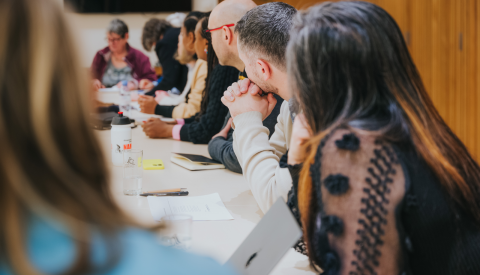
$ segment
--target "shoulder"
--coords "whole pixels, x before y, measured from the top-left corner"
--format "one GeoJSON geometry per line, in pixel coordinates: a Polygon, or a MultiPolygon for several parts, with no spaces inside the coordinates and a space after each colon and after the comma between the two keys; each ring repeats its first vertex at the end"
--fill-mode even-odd
{"type": "Polygon", "coordinates": [[[285,116],[290,116],[290,113],[288,101],[284,100],[283,100],[282,104],[281,102],[280,113],[285,116]]]}
{"type": "Polygon", "coordinates": [[[236,80],[238,78],[238,74],[239,72],[236,68],[229,66],[225,66],[218,64],[213,68],[212,73],[212,75],[234,75],[236,80]]]}
{"type": "Polygon", "coordinates": [[[159,40],[161,41],[176,42],[178,41],[178,37],[180,33],[180,28],[170,28],[165,31],[163,39],[159,40]]]}
{"type": "Polygon", "coordinates": [[[108,46],[104,48],[98,51],[97,51],[96,55],[103,55],[109,52],[110,52],[110,50],[108,46]]]}
{"type": "Polygon", "coordinates": [[[207,62],[201,59],[199,59],[196,61],[195,68],[197,71],[207,73],[207,62]]]}
{"type": "Polygon", "coordinates": [[[328,192],[334,195],[348,187],[346,182],[350,182],[351,190],[356,190],[361,193],[367,188],[373,189],[379,192],[379,188],[388,193],[394,205],[398,204],[405,192],[405,182],[404,173],[398,157],[392,145],[376,133],[354,129],[337,129],[332,132],[320,142],[317,152],[315,164],[310,169],[316,175],[312,178],[330,191],[328,192]]]}
{"type": "Polygon", "coordinates": [[[106,47],[102,49],[98,51],[97,51],[94,57],[94,62],[93,60],[94,65],[97,64],[98,64],[103,61],[106,62],[107,59],[109,58],[110,50],[108,47],[106,47]]]}
{"type": "MultiPolygon", "coordinates": [[[[194,71],[194,76],[197,81],[204,80],[207,76],[208,70],[207,66],[207,62],[203,60],[199,59],[198,59],[195,64],[194,71]]],[[[203,83],[205,82],[203,81],[202,81],[203,83]]]]}
{"type": "Polygon", "coordinates": [[[384,141],[377,133],[354,129],[335,129],[323,139],[320,145],[322,158],[329,161],[325,161],[324,168],[333,168],[339,166],[349,167],[350,166],[362,164],[366,166],[372,163],[371,159],[377,157],[384,158],[390,162],[395,163],[399,162],[390,143],[384,141]]]}
{"type": "Polygon", "coordinates": [[[110,273],[111,275],[130,274],[156,274],[160,273],[165,274],[210,274],[214,275],[219,274],[233,274],[232,270],[225,266],[220,266],[217,262],[210,258],[191,254],[181,250],[163,246],[159,244],[157,238],[153,233],[144,230],[131,228],[123,231],[120,236],[122,245],[122,256],[114,272],[110,273]]]}
{"type": "Polygon", "coordinates": [[[283,123],[291,122],[291,116],[288,101],[284,100],[282,101],[284,102],[280,102],[281,98],[280,99],[279,101],[277,98],[277,104],[272,112],[273,117],[275,117],[275,123],[278,119],[278,121],[283,121],[283,123]],[[281,106],[278,108],[276,107],[281,106]]]}
{"type": "Polygon", "coordinates": [[[228,86],[237,81],[239,72],[236,68],[229,66],[223,66],[218,64],[212,70],[210,79],[211,85],[227,85],[228,83],[228,86]]]}
{"type": "MultiPolygon", "coordinates": [[[[183,251],[165,247],[159,244],[155,235],[148,231],[136,228],[127,228],[120,231],[114,243],[120,246],[111,247],[112,243],[106,240],[97,232],[93,231],[91,260],[95,266],[103,267],[110,253],[119,251],[119,257],[105,275],[117,275],[138,274],[147,275],[160,273],[165,274],[234,274],[228,267],[221,266],[212,259],[187,253],[183,251]]],[[[32,264],[42,272],[50,274],[58,274],[67,270],[75,262],[75,243],[65,226],[55,221],[33,217],[29,223],[29,234],[28,238],[29,252],[31,256],[32,264]]]]}
{"type": "Polygon", "coordinates": [[[128,44],[129,50],[128,55],[132,57],[133,58],[143,60],[148,60],[148,58],[144,53],[139,50],[134,48],[129,45],[128,44]]]}

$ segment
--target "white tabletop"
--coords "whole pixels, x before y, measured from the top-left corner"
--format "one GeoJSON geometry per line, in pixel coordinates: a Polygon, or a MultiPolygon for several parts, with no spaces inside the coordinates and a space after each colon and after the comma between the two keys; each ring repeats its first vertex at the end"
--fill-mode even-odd
{"type": "MultiPolygon", "coordinates": [[[[170,162],[171,152],[190,153],[209,156],[206,145],[197,145],[187,142],[176,141],[171,139],[149,139],[143,132],[140,126],[133,130],[133,140],[132,149],[143,149],[144,159],[163,159],[165,170],[144,170],[143,179],[143,191],[183,187],[188,189],[191,196],[204,195],[214,193],[218,193],[227,208],[235,219],[230,221],[193,221],[193,242],[191,251],[213,257],[221,263],[226,262],[236,249],[260,220],[263,215],[257,204],[242,175],[234,173],[225,169],[205,171],[189,171],[170,162]]],[[[111,173],[111,190],[114,198],[123,210],[140,223],[153,226],[155,222],[151,216],[147,199],[143,197],[124,196],[122,190],[122,168],[111,165],[110,138],[110,130],[96,131],[110,165],[111,173]]],[[[291,249],[280,262],[271,274],[287,274],[292,275],[299,274],[314,274],[310,269],[307,257],[291,249]]]]}

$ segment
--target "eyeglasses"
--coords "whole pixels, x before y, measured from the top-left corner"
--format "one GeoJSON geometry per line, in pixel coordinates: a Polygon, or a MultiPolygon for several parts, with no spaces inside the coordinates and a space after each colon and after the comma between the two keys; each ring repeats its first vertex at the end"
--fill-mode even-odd
{"type": "Polygon", "coordinates": [[[231,27],[235,25],[236,24],[226,24],[228,25],[224,25],[220,27],[212,29],[206,29],[205,32],[210,32],[221,29],[224,27],[231,27]]]}
{"type": "Polygon", "coordinates": [[[111,38],[106,38],[104,39],[110,43],[114,43],[118,42],[124,38],[117,38],[109,39],[111,38]]]}

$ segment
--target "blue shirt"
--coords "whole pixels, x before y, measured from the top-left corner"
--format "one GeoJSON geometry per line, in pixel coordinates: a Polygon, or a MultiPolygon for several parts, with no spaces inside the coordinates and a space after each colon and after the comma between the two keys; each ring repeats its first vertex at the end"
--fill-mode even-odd
{"type": "MultiPolygon", "coordinates": [[[[194,255],[181,250],[165,247],[159,244],[156,236],[149,231],[133,228],[127,228],[121,231],[115,241],[114,251],[120,251],[118,260],[108,269],[96,274],[109,275],[128,275],[137,274],[148,275],[171,274],[228,275],[236,273],[229,267],[220,265],[210,258],[194,255]]],[[[76,252],[75,244],[70,235],[65,232],[65,228],[53,222],[47,222],[43,220],[35,219],[30,223],[29,234],[27,240],[29,247],[29,256],[32,264],[41,272],[45,274],[58,274],[67,270],[74,263],[76,252]]],[[[98,233],[92,233],[91,257],[92,263],[96,266],[103,267],[107,259],[108,250],[106,243],[98,233]]],[[[0,264],[0,275],[9,275],[13,274],[5,264],[0,264]]]]}

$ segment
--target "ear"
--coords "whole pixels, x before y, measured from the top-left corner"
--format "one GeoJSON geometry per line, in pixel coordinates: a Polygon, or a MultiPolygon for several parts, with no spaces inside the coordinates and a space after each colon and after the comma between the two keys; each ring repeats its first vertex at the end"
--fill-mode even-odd
{"type": "Polygon", "coordinates": [[[208,40],[206,39],[204,39],[205,44],[204,42],[204,47],[207,51],[208,49],[208,40]]]}
{"type": "Polygon", "coordinates": [[[125,40],[128,40],[129,39],[129,35],[128,31],[125,35],[125,40]]]}
{"type": "Polygon", "coordinates": [[[260,77],[265,81],[266,81],[271,78],[271,72],[272,74],[271,67],[268,62],[264,61],[265,60],[258,59],[256,62],[256,69],[259,74],[260,77]]]}
{"type": "Polygon", "coordinates": [[[194,32],[188,32],[187,35],[188,41],[193,44],[195,41],[195,36],[194,32]]]}
{"type": "Polygon", "coordinates": [[[229,27],[223,26],[222,31],[222,35],[223,35],[222,39],[229,45],[232,43],[233,39],[233,33],[231,29],[229,27]]]}

